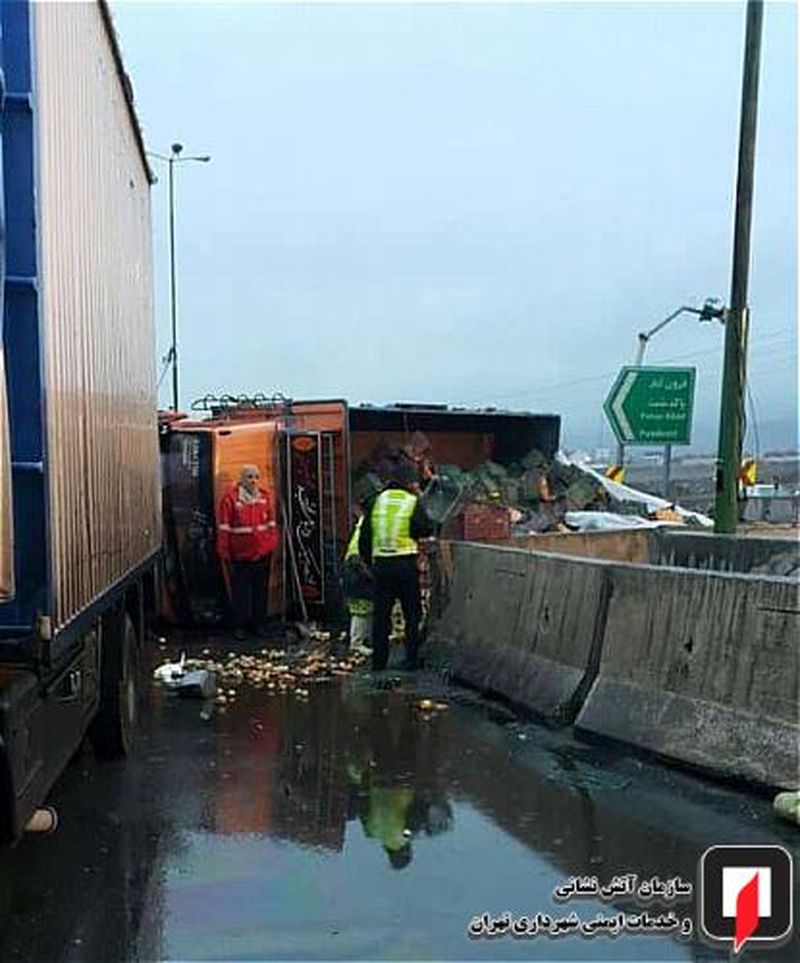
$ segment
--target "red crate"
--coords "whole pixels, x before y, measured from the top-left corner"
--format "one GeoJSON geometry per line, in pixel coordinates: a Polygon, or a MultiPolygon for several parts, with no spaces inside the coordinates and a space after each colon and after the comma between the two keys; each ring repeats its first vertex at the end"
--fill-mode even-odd
{"type": "Polygon", "coordinates": [[[500,541],[509,539],[511,534],[511,523],[508,510],[504,507],[492,505],[471,505],[466,508],[463,514],[463,536],[465,540],[474,541],[500,541]]]}

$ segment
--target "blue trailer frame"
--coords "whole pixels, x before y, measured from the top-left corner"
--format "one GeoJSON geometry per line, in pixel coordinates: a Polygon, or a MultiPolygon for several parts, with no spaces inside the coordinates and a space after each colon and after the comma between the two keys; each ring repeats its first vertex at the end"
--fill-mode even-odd
{"type": "Polygon", "coordinates": [[[0,116],[4,210],[4,230],[0,229],[5,275],[3,281],[3,340],[7,363],[7,389],[11,437],[11,457],[14,498],[15,564],[16,595],[14,600],[0,605],[0,639],[30,635],[38,611],[51,610],[52,593],[47,562],[47,547],[50,543],[45,463],[46,441],[39,299],[35,166],[35,100],[33,90],[33,54],[30,11],[28,1],[0,3],[0,67],[4,76],[5,95],[0,116]]]}

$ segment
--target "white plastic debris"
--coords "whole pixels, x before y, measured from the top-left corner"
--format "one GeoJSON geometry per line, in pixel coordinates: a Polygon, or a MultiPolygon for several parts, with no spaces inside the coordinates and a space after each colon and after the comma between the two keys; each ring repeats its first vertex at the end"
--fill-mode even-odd
{"type": "Polygon", "coordinates": [[[182,651],[180,661],[163,663],[154,670],[153,677],[167,688],[183,697],[190,697],[207,699],[213,697],[216,693],[216,677],[215,673],[202,666],[195,660],[187,661],[186,653],[182,651]]]}
{"type": "Polygon", "coordinates": [[[214,696],[217,690],[215,673],[205,669],[200,669],[185,673],[176,683],[174,687],[178,695],[182,697],[208,699],[214,696]]]}
{"type": "Polygon", "coordinates": [[[154,671],[153,675],[155,679],[169,686],[173,686],[185,675],[186,653],[182,651],[179,662],[167,662],[157,667],[154,671]]]}

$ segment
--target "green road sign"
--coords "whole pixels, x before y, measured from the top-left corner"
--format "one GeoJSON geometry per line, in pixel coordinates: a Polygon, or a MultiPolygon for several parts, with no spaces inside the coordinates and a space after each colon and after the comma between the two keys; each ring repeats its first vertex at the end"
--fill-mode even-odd
{"type": "Polygon", "coordinates": [[[695,368],[649,367],[630,367],[622,368],[604,403],[605,414],[618,440],[625,445],[690,445],[695,379],[695,368]]]}

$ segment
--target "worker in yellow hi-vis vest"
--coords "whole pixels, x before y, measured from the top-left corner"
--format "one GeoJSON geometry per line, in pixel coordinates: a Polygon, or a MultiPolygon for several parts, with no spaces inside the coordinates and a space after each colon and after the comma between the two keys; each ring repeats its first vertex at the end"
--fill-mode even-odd
{"type": "Polygon", "coordinates": [[[413,471],[401,465],[394,469],[388,486],[367,506],[359,538],[359,553],[366,563],[372,565],[374,576],[374,598],[372,667],[376,672],[385,669],[388,661],[391,612],[395,599],[400,601],[405,623],[406,669],[417,669],[419,657],[419,623],[421,615],[420,591],[417,564],[418,540],[432,535],[433,527],[413,489],[418,485],[413,471]]]}
{"type": "Polygon", "coordinates": [[[373,611],[373,574],[370,568],[361,557],[359,551],[360,536],[364,515],[359,505],[359,516],[348,541],[344,559],[342,586],[350,618],[349,645],[353,650],[362,654],[371,654],[373,611]]]}

